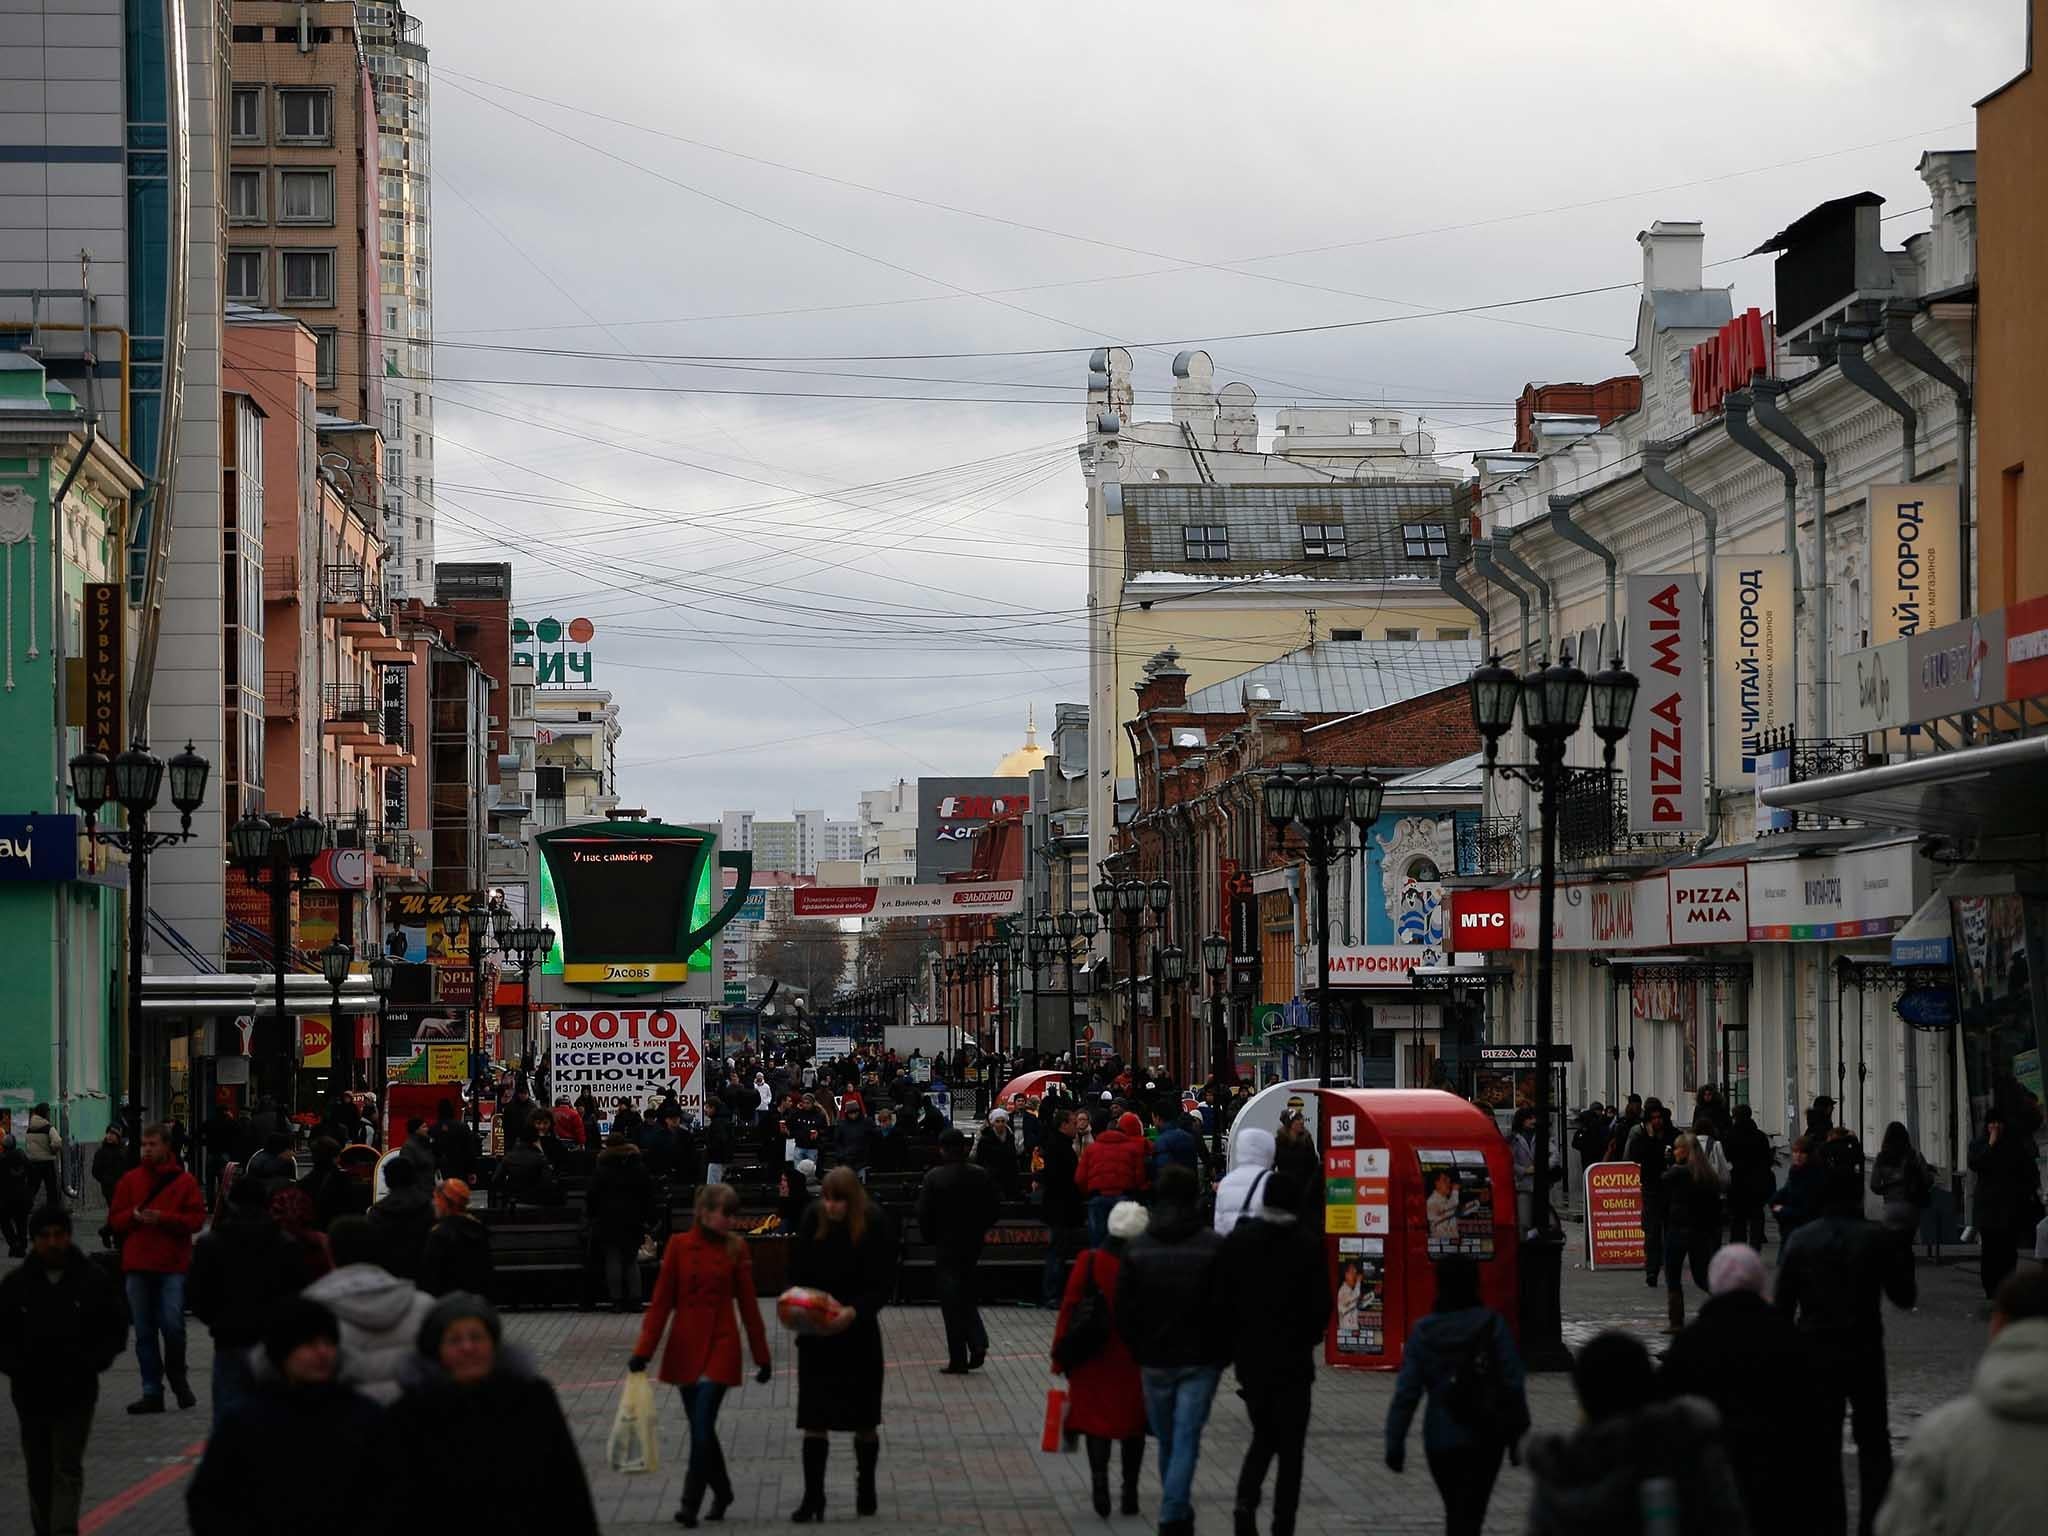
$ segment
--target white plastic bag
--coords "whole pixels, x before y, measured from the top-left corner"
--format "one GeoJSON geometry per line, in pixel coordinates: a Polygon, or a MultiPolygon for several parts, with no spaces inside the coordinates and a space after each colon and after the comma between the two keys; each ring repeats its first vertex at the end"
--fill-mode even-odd
{"type": "Polygon", "coordinates": [[[653,1473],[659,1471],[659,1430],[653,1390],[648,1376],[643,1370],[627,1374],[608,1440],[608,1464],[613,1471],[630,1474],[653,1473]]]}

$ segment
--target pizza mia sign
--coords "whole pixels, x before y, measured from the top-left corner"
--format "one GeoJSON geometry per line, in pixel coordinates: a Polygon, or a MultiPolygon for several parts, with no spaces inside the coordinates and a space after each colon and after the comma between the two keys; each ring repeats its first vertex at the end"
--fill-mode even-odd
{"type": "Polygon", "coordinates": [[[587,1090],[606,1108],[622,1096],[638,1106],[672,1089],[685,1112],[702,1109],[701,1057],[704,1015],[700,1009],[671,1010],[657,1008],[553,1012],[546,1017],[553,1090],[574,1100],[587,1090]]]}
{"type": "Polygon", "coordinates": [[[1631,832],[1704,832],[1705,731],[1701,596],[1697,578],[1689,573],[1628,577],[1628,635],[1634,670],[1642,680],[1634,724],[1628,739],[1629,823],[1631,832]]]}

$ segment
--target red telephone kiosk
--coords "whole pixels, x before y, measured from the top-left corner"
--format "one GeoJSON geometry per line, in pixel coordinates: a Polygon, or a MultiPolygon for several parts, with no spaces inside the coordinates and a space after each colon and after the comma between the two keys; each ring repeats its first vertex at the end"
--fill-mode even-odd
{"type": "Polygon", "coordinates": [[[1337,1307],[1325,1345],[1327,1364],[1368,1369],[1397,1370],[1410,1327],[1435,1304],[1433,1260],[1462,1253],[1480,1268],[1482,1298],[1518,1328],[1518,1246],[1511,1156],[1491,1115],[1461,1097],[1438,1090],[1325,1089],[1320,1092],[1320,1143],[1325,1173],[1325,1238],[1337,1307]]]}

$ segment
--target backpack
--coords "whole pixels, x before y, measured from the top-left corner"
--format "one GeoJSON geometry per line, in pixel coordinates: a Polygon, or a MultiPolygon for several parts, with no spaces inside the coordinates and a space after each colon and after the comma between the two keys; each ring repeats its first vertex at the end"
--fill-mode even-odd
{"type": "Polygon", "coordinates": [[[1519,1398],[1507,1385],[1496,1345],[1494,1320],[1490,1315],[1462,1350],[1447,1388],[1446,1403],[1454,1419],[1477,1438],[1510,1441],[1529,1425],[1526,1410],[1519,1398]]]}
{"type": "Polygon", "coordinates": [[[1096,1284],[1092,1253],[1087,1256],[1085,1288],[1074,1304],[1056,1353],[1056,1362],[1064,1373],[1070,1374],[1075,1368],[1092,1360],[1106,1348],[1110,1340],[1112,1326],[1108,1300],[1096,1284]]]}

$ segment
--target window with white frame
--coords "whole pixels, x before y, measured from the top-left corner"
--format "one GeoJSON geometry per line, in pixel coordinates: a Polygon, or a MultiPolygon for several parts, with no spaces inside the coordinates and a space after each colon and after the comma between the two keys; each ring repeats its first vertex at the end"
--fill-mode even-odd
{"type": "Polygon", "coordinates": [[[335,301],[335,271],[336,255],[333,250],[307,250],[286,248],[280,251],[281,302],[293,305],[332,306],[335,301]]]}
{"type": "Polygon", "coordinates": [[[1347,548],[1344,524],[1304,523],[1300,525],[1304,560],[1346,559],[1347,548]]]}
{"type": "Polygon", "coordinates": [[[264,221],[263,172],[259,169],[231,169],[229,173],[228,200],[228,216],[230,224],[258,224],[264,221]]]}
{"type": "Polygon", "coordinates": [[[1386,631],[1386,637],[1387,641],[1403,642],[1412,642],[1418,640],[1418,629],[1411,627],[1389,627],[1386,631]]]}
{"type": "Polygon", "coordinates": [[[263,91],[261,86],[238,86],[233,89],[231,99],[231,142],[239,144],[259,144],[263,142],[263,91]]]}
{"type": "Polygon", "coordinates": [[[1191,562],[1224,561],[1230,560],[1229,532],[1226,525],[1183,525],[1184,557],[1191,562]]]}
{"type": "Polygon", "coordinates": [[[277,92],[279,137],[280,142],[325,144],[332,140],[332,92],[325,89],[279,88],[277,92]]]}
{"type": "Polygon", "coordinates": [[[332,169],[280,170],[280,193],[278,223],[330,224],[334,223],[334,182],[332,169]]]}
{"type": "Polygon", "coordinates": [[[232,301],[255,304],[266,302],[263,283],[266,252],[261,249],[243,249],[229,248],[225,260],[225,297],[232,301]]]}

